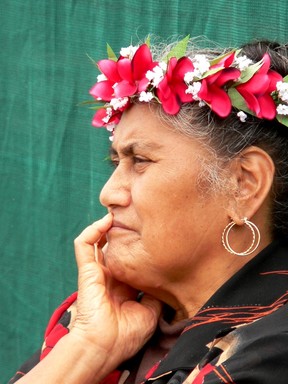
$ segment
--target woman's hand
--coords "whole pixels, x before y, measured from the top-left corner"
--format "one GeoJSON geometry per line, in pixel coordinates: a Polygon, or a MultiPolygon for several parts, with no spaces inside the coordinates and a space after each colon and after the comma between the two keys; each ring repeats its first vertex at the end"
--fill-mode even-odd
{"type": "Polygon", "coordinates": [[[111,226],[113,215],[109,214],[85,229],[75,241],[75,250],[79,273],[79,287],[77,303],[77,313],[75,321],[70,333],[62,337],[47,356],[21,379],[18,381],[24,384],[61,384],[65,383],[74,384],[95,384],[99,383],[122,362],[136,353],[152,335],[156,327],[161,308],[160,303],[151,297],[144,296],[140,303],[136,302],[137,293],[134,289],[113,279],[108,270],[103,264],[103,255],[101,247],[107,231],[111,226]]]}
{"type": "Polygon", "coordinates": [[[134,355],[152,335],[156,327],[162,305],[154,298],[144,295],[140,303],[136,301],[138,292],[125,284],[115,281],[103,263],[103,252],[101,247],[105,241],[105,235],[112,223],[112,213],[108,215],[86,228],[75,241],[75,251],[79,274],[78,285],[77,313],[74,326],[71,331],[71,336],[76,337],[78,341],[93,347],[97,353],[103,353],[108,371],[115,368],[123,361],[134,355]]]}

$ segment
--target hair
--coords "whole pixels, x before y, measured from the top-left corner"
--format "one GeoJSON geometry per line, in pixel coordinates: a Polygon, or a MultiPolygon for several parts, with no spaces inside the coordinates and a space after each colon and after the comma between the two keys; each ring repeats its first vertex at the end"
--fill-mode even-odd
{"type": "MultiPolygon", "coordinates": [[[[258,146],[269,154],[275,164],[275,174],[272,191],[272,227],[273,235],[278,236],[282,234],[288,235],[288,129],[276,120],[270,121],[249,115],[244,124],[237,116],[238,111],[233,109],[228,117],[224,119],[219,117],[207,106],[201,107],[196,103],[188,103],[183,105],[179,113],[173,116],[166,114],[158,107],[159,113],[162,119],[175,129],[208,145],[216,160],[204,166],[204,176],[209,179],[212,189],[223,187],[225,183],[225,173],[221,172],[231,160],[237,158],[246,147],[253,146],[258,146]]],[[[256,62],[262,59],[265,52],[269,53],[271,60],[271,68],[279,73],[284,77],[288,74],[288,45],[281,45],[277,42],[263,41],[256,41],[242,46],[241,53],[256,62]]],[[[217,50],[192,50],[191,54],[206,53],[210,59],[224,53],[217,50]]],[[[226,184],[226,188],[230,187],[226,184]]]]}

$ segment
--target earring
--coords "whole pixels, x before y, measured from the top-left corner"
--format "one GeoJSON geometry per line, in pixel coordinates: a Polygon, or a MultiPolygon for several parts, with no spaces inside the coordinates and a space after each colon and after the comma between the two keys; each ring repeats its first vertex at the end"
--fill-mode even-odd
{"type": "Polygon", "coordinates": [[[258,247],[260,242],[260,232],[258,228],[255,224],[251,222],[250,222],[246,217],[242,219],[247,226],[248,226],[252,233],[252,242],[250,246],[246,250],[242,252],[238,252],[234,251],[230,245],[229,240],[229,234],[231,230],[236,224],[234,221],[230,222],[224,229],[223,233],[222,234],[222,243],[225,249],[230,253],[235,254],[233,255],[244,256],[249,255],[255,251],[258,247]]]}

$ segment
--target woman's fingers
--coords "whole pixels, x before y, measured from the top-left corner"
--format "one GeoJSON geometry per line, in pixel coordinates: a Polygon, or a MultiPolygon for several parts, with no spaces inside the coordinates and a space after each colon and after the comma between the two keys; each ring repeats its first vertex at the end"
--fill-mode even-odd
{"type": "Polygon", "coordinates": [[[79,292],[77,302],[77,315],[73,329],[83,338],[104,351],[116,350],[113,358],[116,362],[113,366],[135,354],[152,335],[156,327],[161,311],[161,305],[159,301],[150,296],[144,294],[140,303],[136,302],[138,291],[124,283],[114,280],[110,272],[104,264],[104,257],[107,245],[105,236],[112,224],[113,215],[110,213],[84,230],[75,240],[75,253],[79,271],[78,280],[79,292]],[[99,334],[103,336],[99,340],[99,334]]]}
{"type": "Polygon", "coordinates": [[[140,302],[141,304],[142,305],[151,311],[152,316],[156,322],[157,322],[160,316],[162,309],[162,303],[158,300],[151,296],[147,294],[143,294],[143,295],[140,302]]]}
{"type": "Polygon", "coordinates": [[[101,219],[89,226],[75,239],[74,243],[76,259],[78,267],[79,268],[87,263],[95,261],[95,244],[98,243],[111,226],[113,217],[111,213],[109,213],[101,219]]]}
{"type": "Polygon", "coordinates": [[[105,234],[103,237],[102,235],[101,241],[96,244],[95,245],[95,260],[104,267],[105,263],[104,256],[108,245],[105,234]]]}

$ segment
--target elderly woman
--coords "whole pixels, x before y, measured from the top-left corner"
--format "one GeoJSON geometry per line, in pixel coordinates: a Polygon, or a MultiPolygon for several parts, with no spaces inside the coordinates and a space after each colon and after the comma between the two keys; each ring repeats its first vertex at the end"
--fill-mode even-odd
{"type": "Polygon", "coordinates": [[[112,133],[111,157],[115,170],[101,192],[100,201],[109,210],[107,215],[84,230],[74,242],[79,273],[79,290],[64,302],[53,315],[48,326],[43,347],[9,382],[34,383],[123,383],[130,384],[151,383],[184,384],[248,383],[287,383],[288,323],[287,303],[288,297],[288,223],[288,81],[285,77],[288,73],[287,47],[265,42],[252,43],[239,50],[221,52],[192,50],[187,39],[183,39],[156,60],[148,43],[122,50],[117,60],[109,47],[109,59],[100,61],[98,65],[102,74],[91,91],[97,103],[106,103],[97,112],[93,121],[94,126],[106,126],[112,133]]]}

